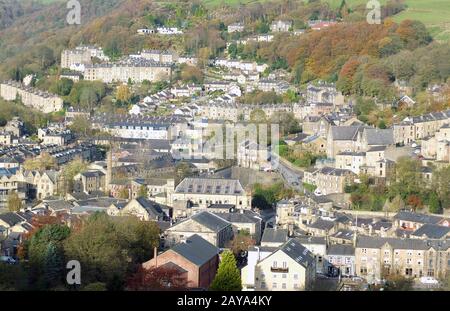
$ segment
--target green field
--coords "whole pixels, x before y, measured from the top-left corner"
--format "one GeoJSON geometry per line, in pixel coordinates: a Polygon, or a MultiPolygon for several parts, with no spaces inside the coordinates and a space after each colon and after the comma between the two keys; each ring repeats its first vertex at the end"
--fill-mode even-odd
{"type": "MultiPolygon", "coordinates": [[[[427,26],[434,37],[438,40],[443,40],[447,41],[450,40],[450,0],[405,0],[407,7],[407,9],[394,17],[394,21],[401,21],[407,19],[419,20],[427,26]]],[[[351,6],[356,5],[364,4],[368,2],[368,0],[346,0],[347,4],[351,6]]],[[[322,0],[329,3],[332,7],[337,8],[341,4],[341,0],[322,0]]],[[[380,0],[382,4],[386,2],[385,0],[380,0]]]]}

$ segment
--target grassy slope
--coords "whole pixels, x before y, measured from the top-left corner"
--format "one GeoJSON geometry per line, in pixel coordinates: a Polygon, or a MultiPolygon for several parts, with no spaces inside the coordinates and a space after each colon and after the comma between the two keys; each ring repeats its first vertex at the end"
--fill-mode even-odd
{"type": "MultiPolygon", "coordinates": [[[[408,7],[408,8],[393,18],[397,21],[401,21],[407,19],[412,19],[421,21],[428,27],[435,38],[439,40],[450,40],[450,0],[404,0],[408,7]]],[[[346,0],[347,4],[351,6],[355,5],[359,5],[367,3],[367,0],[346,0]]],[[[333,7],[338,7],[342,0],[322,0],[329,3],[333,7]]],[[[386,2],[382,0],[381,3],[386,2]]]]}

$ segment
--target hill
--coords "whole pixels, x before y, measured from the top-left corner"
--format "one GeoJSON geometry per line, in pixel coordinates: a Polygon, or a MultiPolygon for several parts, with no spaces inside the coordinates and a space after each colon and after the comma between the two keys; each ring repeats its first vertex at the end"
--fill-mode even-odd
{"type": "MultiPolygon", "coordinates": [[[[436,40],[446,41],[450,41],[450,5],[448,0],[403,0],[407,7],[404,11],[398,14],[393,19],[398,22],[409,19],[420,21],[426,25],[436,40]]],[[[365,6],[368,1],[366,0],[345,0],[347,5],[352,8],[359,6],[365,6]]],[[[331,7],[335,9],[340,7],[342,0],[322,0],[325,2],[329,3],[331,7]]],[[[379,0],[382,5],[386,3],[386,0],[379,0]]]]}

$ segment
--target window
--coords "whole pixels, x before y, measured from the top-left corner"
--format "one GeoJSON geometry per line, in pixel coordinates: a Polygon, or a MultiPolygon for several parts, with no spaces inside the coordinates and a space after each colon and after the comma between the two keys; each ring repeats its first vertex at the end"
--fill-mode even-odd
{"type": "Polygon", "coordinates": [[[367,254],[367,249],[364,248],[360,251],[364,254],[367,254]]]}
{"type": "Polygon", "coordinates": [[[283,269],[287,269],[287,262],[283,262],[283,269]]]}
{"type": "Polygon", "coordinates": [[[274,282],[272,286],[273,289],[276,289],[277,287],[277,283],[274,282]]]}
{"type": "Polygon", "coordinates": [[[293,276],[294,280],[297,280],[298,278],[298,274],[294,274],[293,276]]]}
{"type": "Polygon", "coordinates": [[[288,277],[287,276],[286,274],[282,274],[282,278],[284,279],[288,277]]]}
{"type": "Polygon", "coordinates": [[[277,268],[277,261],[274,261],[273,264],[273,268],[277,268]]]}
{"type": "Polygon", "coordinates": [[[262,281],[261,284],[261,288],[266,288],[266,283],[262,281]]]}
{"type": "Polygon", "coordinates": [[[286,283],[282,283],[282,289],[286,289],[286,283]]]}

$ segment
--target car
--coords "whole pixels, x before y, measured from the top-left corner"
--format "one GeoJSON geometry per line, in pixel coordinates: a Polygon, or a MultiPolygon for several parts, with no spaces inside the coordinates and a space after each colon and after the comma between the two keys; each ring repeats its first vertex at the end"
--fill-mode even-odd
{"type": "Polygon", "coordinates": [[[419,146],[415,143],[413,143],[412,146],[412,148],[415,148],[419,146]]]}
{"type": "Polygon", "coordinates": [[[315,196],[322,196],[323,195],[321,191],[318,189],[317,188],[314,192],[315,196]]]}
{"type": "Polygon", "coordinates": [[[420,277],[420,281],[422,284],[433,285],[438,285],[439,283],[439,281],[433,277],[424,276],[426,277],[420,277]]]}
{"type": "Polygon", "coordinates": [[[9,256],[0,256],[0,262],[6,263],[9,264],[15,264],[18,262],[15,259],[9,256]]]}
{"type": "Polygon", "coordinates": [[[295,186],[299,186],[299,183],[297,182],[293,182],[292,185],[295,186]]]}

